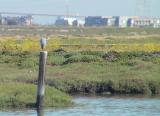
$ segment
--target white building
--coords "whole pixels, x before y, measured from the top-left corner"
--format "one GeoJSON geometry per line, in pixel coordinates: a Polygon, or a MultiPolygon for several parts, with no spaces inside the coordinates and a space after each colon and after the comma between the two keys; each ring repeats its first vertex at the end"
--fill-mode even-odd
{"type": "Polygon", "coordinates": [[[77,20],[73,21],[72,25],[76,27],[84,27],[85,23],[85,21],[81,20],[77,20]]]}
{"type": "Polygon", "coordinates": [[[75,18],[67,17],[61,18],[61,17],[57,19],[55,23],[56,26],[72,26],[74,21],[78,20],[75,18]]]}
{"type": "Polygon", "coordinates": [[[128,26],[131,27],[147,27],[160,28],[160,19],[148,18],[142,17],[139,17],[135,18],[130,18],[128,22],[128,26]]]}
{"type": "Polygon", "coordinates": [[[107,26],[110,27],[114,27],[115,25],[115,23],[116,19],[111,16],[110,17],[106,17],[107,21],[107,26]]]}
{"type": "Polygon", "coordinates": [[[128,21],[129,17],[123,16],[118,16],[113,18],[115,18],[115,26],[117,27],[124,28],[128,26],[128,21]]]}
{"type": "Polygon", "coordinates": [[[154,19],[153,22],[153,27],[156,28],[160,28],[160,19],[154,19]]]}

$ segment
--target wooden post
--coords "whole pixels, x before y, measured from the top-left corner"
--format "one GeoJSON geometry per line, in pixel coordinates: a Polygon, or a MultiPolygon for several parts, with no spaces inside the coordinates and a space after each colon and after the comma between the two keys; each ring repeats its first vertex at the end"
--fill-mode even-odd
{"type": "Polygon", "coordinates": [[[38,108],[37,109],[37,116],[45,116],[44,113],[44,108],[42,107],[38,108]]]}
{"type": "Polygon", "coordinates": [[[47,51],[42,51],[40,52],[39,65],[39,73],[38,78],[37,93],[37,99],[36,104],[37,108],[40,108],[44,106],[44,101],[45,87],[45,78],[46,68],[45,68],[47,57],[47,53],[48,55],[47,51]]]}

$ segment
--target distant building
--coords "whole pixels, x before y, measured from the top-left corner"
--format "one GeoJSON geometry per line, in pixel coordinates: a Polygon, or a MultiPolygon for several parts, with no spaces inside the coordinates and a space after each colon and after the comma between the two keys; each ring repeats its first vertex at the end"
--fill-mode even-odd
{"type": "Polygon", "coordinates": [[[27,16],[26,16],[25,20],[26,18],[25,23],[27,26],[28,24],[28,26],[33,24],[33,17],[30,15],[29,15],[27,16]]]}
{"type": "Polygon", "coordinates": [[[2,25],[2,15],[0,13],[0,25],[2,25]]]}
{"type": "Polygon", "coordinates": [[[55,25],[58,26],[73,26],[73,22],[77,20],[76,18],[69,18],[71,17],[65,18],[67,17],[63,18],[60,17],[56,20],[55,25]]]}
{"type": "Polygon", "coordinates": [[[156,28],[160,28],[160,19],[154,19],[153,22],[153,27],[156,28]]]}
{"type": "Polygon", "coordinates": [[[115,18],[115,26],[118,27],[123,28],[127,27],[128,23],[128,20],[129,18],[125,16],[117,16],[113,17],[115,18]]]}
{"type": "Polygon", "coordinates": [[[110,27],[114,27],[115,25],[116,19],[113,17],[107,17],[107,26],[110,27]]]}
{"type": "Polygon", "coordinates": [[[9,16],[5,17],[1,17],[1,24],[4,25],[32,25],[32,16],[26,16],[14,17],[9,16]]]}
{"type": "Polygon", "coordinates": [[[147,18],[139,17],[137,18],[130,18],[128,21],[128,26],[131,27],[147,27],[160,28],[160,19],[147,18]]]}
{"type": "Polygon", "coordinates": [[[160,28],[160,19],[152,18],[141,17],[135,16],[87,16],[89,17],[84,17],[86,18],[82,20],[82,19],[73,18],[69,17],[63,17],[65,18],[60,17],[56,20],[55,25],[58,26],[66,26],[83,27],[83,26],[98,27],[102,26],[109,27],[113,27],[124,28],[131,27],[136,28],[136,27],[140,28],[142,27],[146,28],[144,27],[160,28]]]}
{"type": "Polygon", "coordinates": [[[68,26],[68,21],[64,19],[59,18],[59,19],[56,20],[55,25],[58,26],[68,26]]]}
{"type": "Polygon", "coordinates": [[[74,27],[84,27],[85,23],[85,21],[81,20],[74,20],[76,21],[72,21],[74,22],[72,23],[74,27]]]}
{"type": "Polygon", "coordinates": [[[129,27],[151,27],[152,25],[152,24],[150,19],[140,18],[133,18],[129,19],[129,27]]]}
{"type": "Polygon", "coordinates": [[[86,17],[85,20],[85,26],[107,26],[107,18],[106,18],[99,16],[88,16],[90,17],[86,17]]]}

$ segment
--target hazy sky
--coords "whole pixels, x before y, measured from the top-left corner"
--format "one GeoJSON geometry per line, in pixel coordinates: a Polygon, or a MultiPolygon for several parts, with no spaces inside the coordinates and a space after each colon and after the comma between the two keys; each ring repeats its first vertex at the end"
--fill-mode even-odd
{"type": "MultiPolygon", "coordinates": [[[[127,15],[132,16],[130,15],[135,15],[139,14],[137,8],[139,7],[137,3],[137,1],[139,1],[141,0],[0,0],[0,11],[4,11],[21,12],[30,12],[49,13],[66,13],[66,2],[68,1],[68,3],[70,7],[70,13],[75,13],[83,15],[127,15]]],[[[150,3],[150,9],[148,14],[154,16],[160,17],[160,0],[148,0],[150,3]]]]}

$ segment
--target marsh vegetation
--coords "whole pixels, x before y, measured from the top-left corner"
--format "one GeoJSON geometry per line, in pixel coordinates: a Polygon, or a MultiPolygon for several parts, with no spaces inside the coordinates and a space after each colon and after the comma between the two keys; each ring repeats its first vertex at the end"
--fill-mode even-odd
{"type": "MultiPolygon", "coordinates": [[[[59,36],[59,34],[51,37],[46,48],[49,52],[47,62],[46,87],[46,102],[45,100],[46,107],[61,107],[73,105],[69,94],[96,94],[101,95],[124,94],[160,95],[160,80],[159,76],[160,72],[160,46],[159,29],[143,29],[145,30],[137,29],[108,29],[104,28],[92,29],[84,28],[84,32],[89,34],[79,37],[76,33],[66,36],[59,36]],[[132,31],[137,31],[138,35],[129,35],[132,31]],[[99,32],[107,33],[102,35],[99,32]],[[147,33],[140,33],[143,31],[147,33]]],[[[11,107],[34,107],[38,70],[39,52],[40,48],[39,43],[38,36],[33,35],[29,36],[24,35],[29,32],[27,32],[23,35],[20,34],[21,31],[17,31],[21,36],[17,37],[13,36],[2,34],[0,41],[0,90],[0,108],[11,107]]],[[[74,28],[66,28],[70,30],[74,28]]],[[[78,31],[77,27],[75,31],[78,31]]]]}

